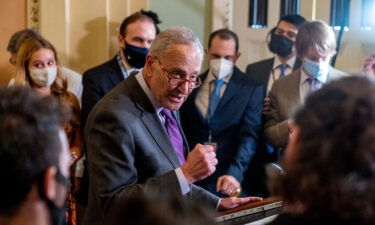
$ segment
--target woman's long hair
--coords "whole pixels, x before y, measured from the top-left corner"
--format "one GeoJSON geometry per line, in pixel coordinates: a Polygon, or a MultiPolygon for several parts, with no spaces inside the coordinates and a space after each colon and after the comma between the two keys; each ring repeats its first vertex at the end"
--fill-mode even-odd
{"type": "Polygon", "coordinates": [[[273,192],[283,198],[289,209],[297,208],[302,209],[302,213],[311,213],[318,216],[323,214],[336,215],[344,219],[367,222],[375,219],[375,85],[374,81],[366,77],[352,76],[330,83],[307,98],[304,105],[295,115],[294,121],[299,129],[299,133],[292,159],[284,162],[285,176],[281,175],[276,179],[273,192]]]}

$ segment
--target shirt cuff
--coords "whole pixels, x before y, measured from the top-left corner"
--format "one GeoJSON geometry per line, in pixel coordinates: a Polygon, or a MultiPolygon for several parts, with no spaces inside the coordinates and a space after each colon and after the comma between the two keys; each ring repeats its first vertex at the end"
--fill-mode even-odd
{"type": "Polygon", "coordinates": [[[176,168],[178,169],[175,169],[176,174],[179,182],[182,194],[184,195],[191,191],[190,187],[186,179],[181,170],[181,168],[176,168]]]}

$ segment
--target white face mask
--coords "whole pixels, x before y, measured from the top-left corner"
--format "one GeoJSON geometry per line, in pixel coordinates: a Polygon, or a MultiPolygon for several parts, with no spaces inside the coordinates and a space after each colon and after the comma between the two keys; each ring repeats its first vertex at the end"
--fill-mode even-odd
{"type": "Polygon", "coordinates": [[[52,85],[56,78],[57,74],[57,67],[46,67],[42,69],[29,69],[30,76],[33,82],[38,85],[42,87],[48,87],[52,85]]]}
{"type": "Polygon", "coordinates": [[[232,73],[233,69],[233,62],[222,58],[218,59],[213,59],[209,61],[210,70],[217,79],[221,79],[232,73]]]}

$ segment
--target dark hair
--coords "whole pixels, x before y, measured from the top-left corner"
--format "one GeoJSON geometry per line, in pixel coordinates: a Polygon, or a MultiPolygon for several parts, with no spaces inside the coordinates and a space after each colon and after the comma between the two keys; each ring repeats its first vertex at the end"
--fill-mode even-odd
{"type": "Polygon", "coordinates": [[[43,39],[42,38],[42,37],[37,31],[30,29],[23,29],[13,34],[10,39],[7,47],[7,51],[11,53],[17,53],[19,49],[23,42],[29,38],[43,39]]]}
{"type": "Polygon", "coordinates": [[[217,36],[221,39],[223,40],[234,39],[235,43],[235,48],[236,52],[238,52],[239,46],[239,39],[236,33],[226,28],[225,28],[214,31],[210,34],[208,42],[208,49],[211,47],[212,41],[215,36],[217,36]]]}
{"type": "Polygon", "coordinates": [[[337,215],[342,218],[371,223],[375,218],[375,81],[363,76],[351,76],[330,83],[306,98],[304,106],[295,113],[295,122],[299,129],[299,133],[293,158],[285,164],[286,175],[279,177],[278,187],[274,191],[282,196],[288,206],[303,206],[304,212],[311,212],[319,214],[326,213],[337,215]]]}
{"type": "Polygon", "coordinates": [[[3,182],[0,186],[0,215],[13,215],[21,204],[25,199],[30,191],[32,184],[37,183],[48,167],[59,165],[59,155],[61,151],[61,143],[58,132],[62,127],[66,120],[69,114],[66,108],[63,108],[54,97],[43,97],[30,88],[17,86],[9,88],[0,88],[0,180],[3,182]]]}
{"type": "Polygon", "coordinates": [[[129,16],[125,18],[122,22],[120,26],[120,30],[119,31],[120,35],[125,36],[126,34],[126,29],[128,25],[135,22],[139,20],[145,20],[150,22],[154,24],[156,32],[157,35],[160,31],[157,25],[157,24],[161,23],[161,22],[158,17],[158,15],[154,12],[150,10],[151,11],[146,11],[142,10],[137,12],[136,12],[129,16]]]}
{"type": "Polygon", "coordinates": [[[128,196],[121,196],[112,206],[109,210],[107,222],[112,225],[191,225],[216,225],[218,224],[215,219],[215,211],[204,203],[196,202],[192,202],[181,196],[181,194],[170,190],[165,190],[165,192],[159,194],[141,191],[139,192],[134,192],[128,196]]]}
{"type": "Polygon", "coordinates": [[[298,29],[303,25],[306,20],[305,18],[299,15],[295,14],[289,14],[282,16],[278,22],[278,24],[282,21],[284,21],[288,23],[292,24],[298,29]]]}

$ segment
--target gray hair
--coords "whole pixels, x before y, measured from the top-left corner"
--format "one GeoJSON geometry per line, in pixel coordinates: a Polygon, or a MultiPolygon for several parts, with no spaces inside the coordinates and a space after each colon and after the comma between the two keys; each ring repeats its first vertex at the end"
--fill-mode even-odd
{"type": "Polygon", "coordinates": [[[323,21],[317,20],[318,21],[306,22],[299,30],[296,39],[296,44],[295,42],[296,49],[298,56],[303,57],[308,51],[309,47],[314,47],[319,53],[323,55],[332,54],[336,54],[336,41],[334,33],[330,27],[323,21]]]}
{"type": "Polygon", "coordinates": [[[150,48],[150,53],[157,56],[164,52],[170,45],[176,44],[180,44],[194,46],[198,48],[201,54],[201,55],[203,59],[203,49],[201,43],[199,39],[189,28],[181,26],[177,27],[175,27],[164,30],[157,35],[150,48]]]}
{"type": "Polygon", "coordinates": [[[29,38],[42,39],[42,36],[36,31],[32,29],[23,29],[13,34],[9,41],[7,48],[7,51],[11,53],[17,53],[19,49],[23,42],[29,38]]]}

